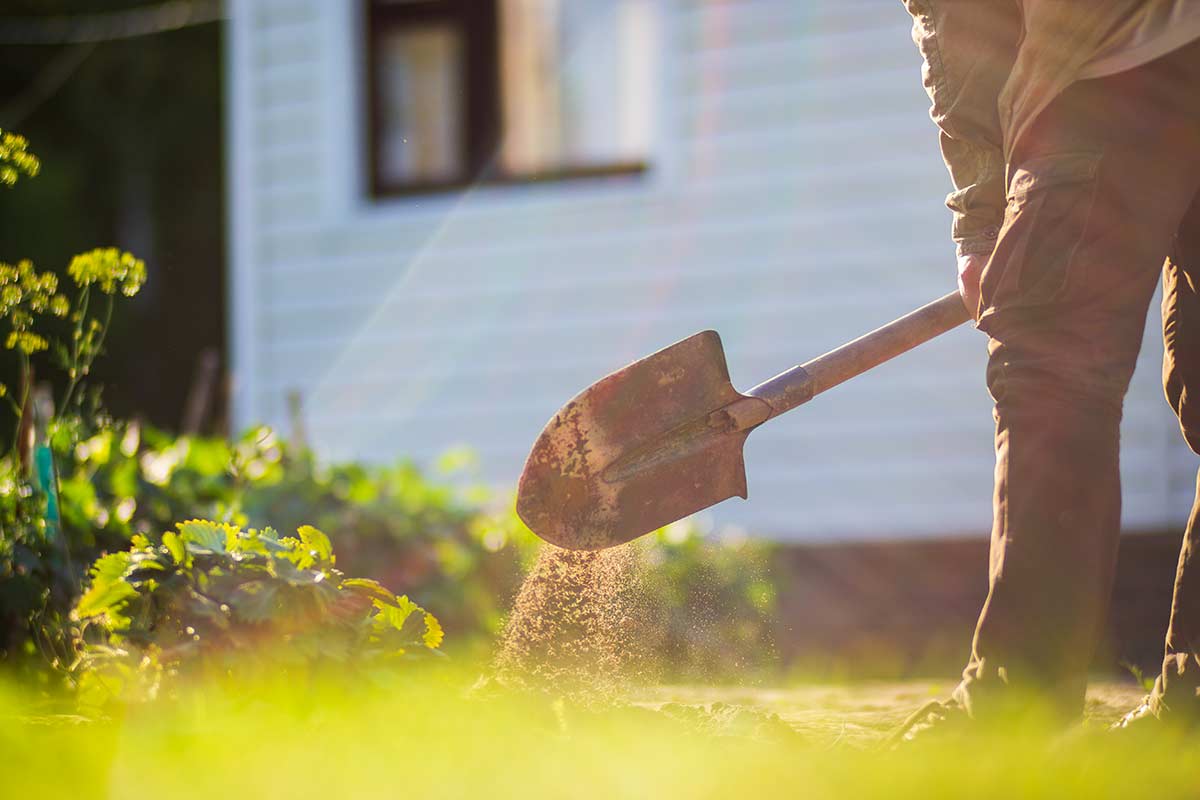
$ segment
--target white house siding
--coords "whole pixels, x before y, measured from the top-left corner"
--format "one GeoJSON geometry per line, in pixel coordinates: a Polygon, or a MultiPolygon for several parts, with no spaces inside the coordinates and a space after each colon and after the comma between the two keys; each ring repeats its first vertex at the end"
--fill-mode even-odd
{"type": "MultiPolygon", "coordinates": [[[[330,0],[234,0],[229,40],[234,420],[287,426],[285,394],[302,390],[310,439],[328,459],[412,457],[424,463],[459,443],[479,453],[484,477],[498,486],[514,485],[530,443],[553,412],[575,392],[622,364],[703,328],[721,331],[735,385],[743,389],[939,295],[953,287],[953,260],[942,197],[948,189],[905,11],[892,0],[660,1],[658,16],[658,123],[647,176],[510,187],[481,187],[465,193],[374,201],[364,193],[360,4],[330,0]]],[[[710,519],[793,541],[976,534],[989,526],[992,467],[990,403],[983,383],[984,337],[966,327],[842,387],[752,434],[746,451],[751,502],[728,501],[710,519]]],[[[1131,530],[1180,524],[1190,503],[1196,461],[1182,446],[1158,385],[1157,311],[1153,313],[1124,424],[1125,521],[1131,530]]]]}

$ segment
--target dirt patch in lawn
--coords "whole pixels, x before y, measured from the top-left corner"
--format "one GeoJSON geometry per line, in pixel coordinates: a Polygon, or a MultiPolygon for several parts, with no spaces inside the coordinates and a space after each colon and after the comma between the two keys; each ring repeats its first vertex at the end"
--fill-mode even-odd
{"type": "Polygon", "coordinates": [[[593,552],[571,551],[545,545],[520,589],[501,641],[494,667],[495,678],[504,685],[531,688],[549,688],[560,694],[574,696],[604,696],[653,681],[659,672],[651,643],[655,639],[654,614],[641,580],[640,553],[634,544],[593,552]]]}
{"type": "MultiPolygon", "coordinates": [[[[645,687],[633,697],[634,702],[645,708],[658,709],[682,706],[709,708],[715,706],[734,707],[776,716],[808,742],[816,745],[866,747],[877,744],[912,712],[930,699],[945,699],[954,687],[954,680],[940,681],[862,682],[840,685],[825,684],[779,688],[686,686],[645,687]]],[[[1134,707],[1144,694],[1144,689],[1130,681],[1096,682],[1089,688],[1084,716],[1087,728],[1103,729],[1134,707]]]]}

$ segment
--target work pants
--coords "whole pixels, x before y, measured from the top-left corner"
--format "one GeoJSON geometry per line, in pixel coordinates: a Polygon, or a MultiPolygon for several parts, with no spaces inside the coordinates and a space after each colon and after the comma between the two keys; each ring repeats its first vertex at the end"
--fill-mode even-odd
{"type": "MultiPolygon", "coordinates": [[[[1165,389],[1190,447],[1200,453],[1200,42],[1143,66],[1111,77],[1074,83],[1046,109],[1016,148],[1008,170],[1008,206],[997,244],[982,277],[980,328],[989,335],[988,387],[995,401],[996,469],[988,596],[977,625],[970,659],[955,695],[978,718],[1036,697],[1061,717],[1075,717],[1082,711],[1087,671],[1105,625],[1114,574],[1120,521],[1119,430],[1123,402],[1143,337],[1146,315],[1161,273],[1164,277],[1165,389]]],[[[1187,526],[1179,563],[1164,664],[1151,702],[1183,710],[1200,702],[1200,498],[1187,526]]]]}

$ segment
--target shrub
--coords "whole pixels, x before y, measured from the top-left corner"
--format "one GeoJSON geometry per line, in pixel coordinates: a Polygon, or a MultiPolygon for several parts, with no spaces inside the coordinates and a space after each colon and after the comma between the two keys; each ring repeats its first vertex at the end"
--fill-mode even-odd
{"type": "Polygon", "coordinates": [[[113,422],[82,441],[74,449],[59,451],[63,525],[77,533],[72,539],[86,544],[91,530],[97,541],[111,542],[170,528],[175,520],[200,516],[258,529],[273,524],[286,531],[307,523],[335,533],[341,565],[350,573],[366,575],[404,591],[436,611],[457,641],[499,629],[508,601],[521,576],[520,561],[533,541],[532,535],[503,516],[484,515],[475,499],[445,482],[433,480],[409,461],[381,465],[343,464],[319,465],[307,451],[290,445],[265,428],[253,429],[236,441],[199,437],[173,437],[158,430],[113,422]]]}
{"type": "Polygon", "coordinates": [[[330,538],[312,526],[299,527],[296,537],[281,537],[271,528],[243,530],[233,525],[192,519],[163,534],[157,544],[137,534],[130,549],[103,556],[90,569],[91,582],[71,614],[79,622],[77,680],[84,705],[102,705],[111,698],[134,700],[155,697],[164,675],[238,671],[264,672],[324,663],[351,669],[363,663],[395,662],[436,652],[444,636],[437,619],[404,596],[397,596],[374,580],[345,577],[335,566],[330,538]]]}

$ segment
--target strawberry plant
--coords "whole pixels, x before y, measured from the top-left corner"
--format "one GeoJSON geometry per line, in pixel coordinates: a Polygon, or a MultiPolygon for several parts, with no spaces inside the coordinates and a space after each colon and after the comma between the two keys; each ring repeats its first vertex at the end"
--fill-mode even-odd
{"type": "Polygon", "coordinates": [[[82,702],[100,706],[110,699],[144,699],[157,694],[165,676],[268,669],[330,663],[352,668],[359,664],[395,663],[435,653],[444,638],[439,620],[403,595],[398,596],[374,580],[346,577],[336,568],[330,538],[312,526],[302,526],[294,537],[282,537],[271,528],[243,530],[228,524],[192,519],[163,534],[157,543],[137,534],[130,549],[99,557],[89,572],[92,582],[71,613],[78,628],[79,659],[75,666],[82,702]]]}

